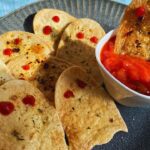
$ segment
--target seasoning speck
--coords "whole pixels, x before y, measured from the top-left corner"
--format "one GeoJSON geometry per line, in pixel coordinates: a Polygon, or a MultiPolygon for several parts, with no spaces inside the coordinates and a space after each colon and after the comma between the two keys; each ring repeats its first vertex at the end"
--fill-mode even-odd
{"type": "Polygon", "coordinates": [[[21,133],[17,132],[19,131],[13,130],[11,134],[12,135],[18,140],[24,140],[23,136],[19,134],[21,133]]]}
{"type": "Polygon", "coordinates": [[[110,118],[109,121],[111,123],[113,123],[113,118],[110,118]]]}
{"type": "Polygon", "coordinates": [[[18,48],[13,48],[12,51],[17,53],[18,52],[21,50],[18,48]]]}
{"type": "Polygon", "coordinates": [[[48,69],[49,68],[49,64],[47,63],[45,63],[43,67],[45,68],[43,69],[48,69]]]}

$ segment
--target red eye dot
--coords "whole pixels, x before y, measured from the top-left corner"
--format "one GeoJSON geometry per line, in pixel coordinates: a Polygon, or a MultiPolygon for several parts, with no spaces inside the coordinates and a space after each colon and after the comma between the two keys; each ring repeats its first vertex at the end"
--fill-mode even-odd
{"type": "Polygon", "coordinates": [[[143,6],[140,7],[135,10],[135,13],[138,18],[139,17],[143,17],[145,13],[145,7],[143,6]]]}
{"type": "Polygon", "coordinates": [[[30,68],[29,64],[28,64],[21,67],[25,70],[29,70],[30,68]]]}
{"type": "Polygon", "coordinates": [[[3,115],[8,115],[14,111],[14,107],[13,103],[4,101],[3,101],[1,102],[0,103],[0,113],[3,115]]]}
{"type": "Polygon", "coordinates": [[[14,44],[18,45],[21,41],[21,39],[20,38],[16,38],[15,40],[14,38],[14,44]]]}
{"type": "Polygon", "coordinates": [[[74,95],[72,91],[71,90],[67,90],[64,94],[64,97],[67,98],[74,97],[74,95]]]}
{"type": "Polygon", "coordinates": [[[34,96],[30,95],[27,95],[27,96],[23,98],[22,102],[26,105],[34,106],[35,104],[35,100],[34,96]]]}
{"type": "Polygon", "coordinates": [[[80,32],[79,31],[76,35],[77,38],[79,39],[83,39],[84,37],[84,33],[80,32]]]}
{"type": "Polygon", "coordinates": [[[97,44],[98,42],[98,38],[95,36],[94,36],[90,38],[90,41],[93,43],[97,44]]]}
{"type": "Polygon", "coordinates": [[[51,19],[55,22],[58,23],[60,20],[61,19],[57,16],[55,16],[51,19]]]}
{"type": "Polygon", "coordinates": [[[12,49],[8,48],[7,48],[3,50],[3,54],[9,56],[11,56],[13,52],[12,49]]]}
{"type": "Polygon", "coordinates": [[[43,33],[46,35],[48,35],[52,32],[52,28],[49,26],[45,26],[43,29],[43,33]]]}

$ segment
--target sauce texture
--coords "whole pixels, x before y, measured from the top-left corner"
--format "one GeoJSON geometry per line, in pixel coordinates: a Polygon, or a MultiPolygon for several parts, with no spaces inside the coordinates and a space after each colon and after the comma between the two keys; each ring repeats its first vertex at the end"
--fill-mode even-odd
{"type": "Polygon", "coordinates": [[[115,41],[116,37],[112,37],[104,46],[100,55],[101,62],[110,73],[121,82],[124,84],[128,87],[140,93],[150,96],[150,62],[140,58],[126,55],[119,55],[114,53],[114,49],[115,41]]]}

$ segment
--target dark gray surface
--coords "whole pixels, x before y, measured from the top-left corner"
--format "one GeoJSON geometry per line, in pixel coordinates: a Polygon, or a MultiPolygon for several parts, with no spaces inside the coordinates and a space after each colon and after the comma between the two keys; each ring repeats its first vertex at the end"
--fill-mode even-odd
{"type": "MultiPolygon", "coordinates": [[[[0,20],[0,33],[3,33],[7,31],[14,30],[23,30],[27,31],[32,32],[32,21],[35,13],[39,10],[43,8],[55,8],[64,10],[77,17],[88,17],[96,20],[101,23],[106,32],[116,27],[118,24],[122,15],[124,7],[125,6],[114,2],[110,2],[109,0],[50,0],[48,1],[40,2],[30,5],[19,10],[9,15],[8,15],[0,20]]],[[[150,150],[150,108],[131,108],[123,106],[122,106],[118,104],[117,105],[124,119],[127,124],[129,131],[128,133],[118,132],[114,137],[109,143],[101,146],[97,146],[92,150],[150,150]]]]}

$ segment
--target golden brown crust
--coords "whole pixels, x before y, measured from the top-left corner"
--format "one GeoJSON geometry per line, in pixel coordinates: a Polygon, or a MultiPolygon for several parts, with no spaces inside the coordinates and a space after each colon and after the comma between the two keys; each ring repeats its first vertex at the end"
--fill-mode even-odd
{"type": "Polygon", "coordinates": [[[117,31],[117,36],[115,46],[115,52],[119,54],[126,54],[128,55],[140,57],[145,59],[148,60],[150,59],[150,21],[149,23],[150,17],[150,1],[148,0],[133,0],[131,4],[129,5],[125,11],[125,14],[123,18],[117,31]],[[137,8],[141,7],[142,6],[143,8],[144,6],[146,11],[144,16],[142,17],[137,17],[135,12],[137,8]]]}

